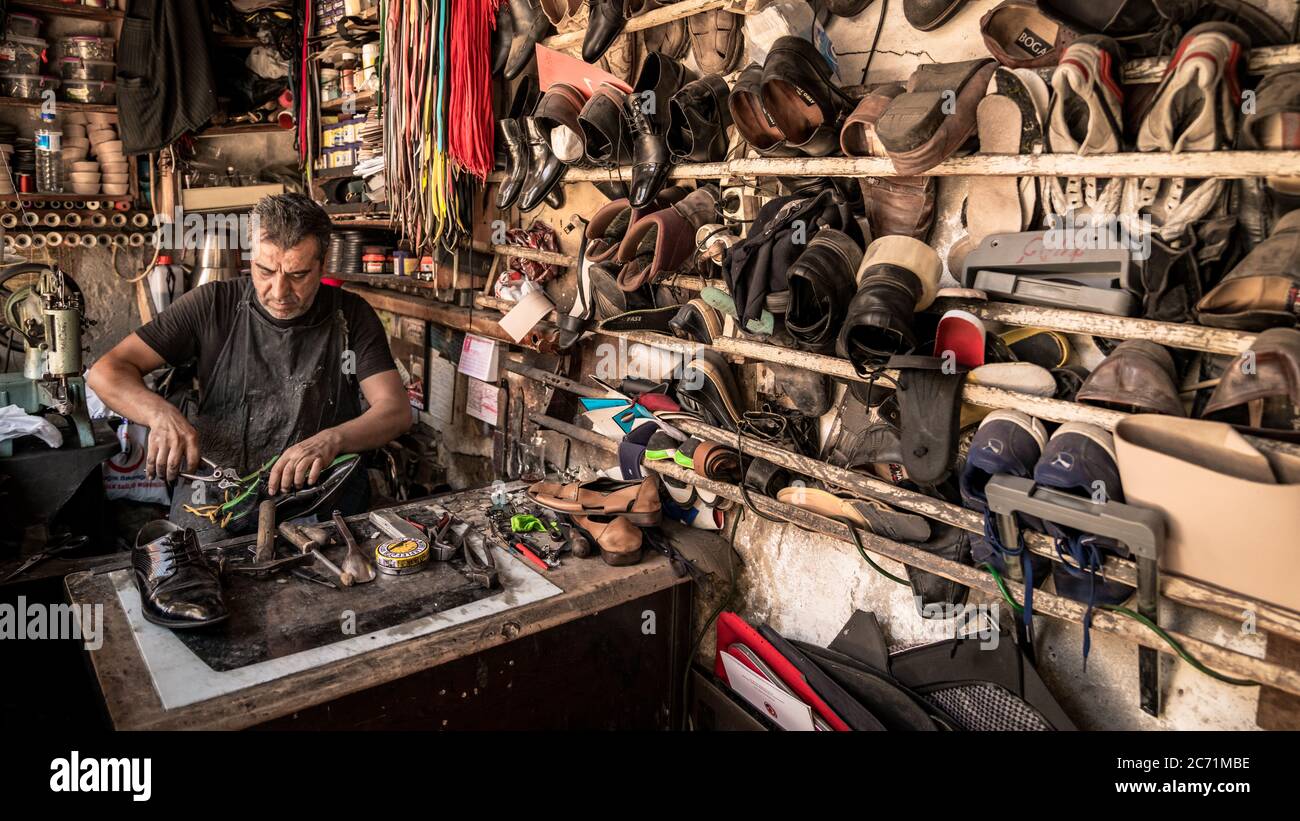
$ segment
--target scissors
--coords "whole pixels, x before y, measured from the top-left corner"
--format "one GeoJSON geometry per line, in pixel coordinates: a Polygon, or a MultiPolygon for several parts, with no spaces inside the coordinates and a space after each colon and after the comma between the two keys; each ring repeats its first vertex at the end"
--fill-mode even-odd
{"type": "Polygon", "coordinates": [[[181,473],[180,476],[193,482],[211,483],[216,484],[219,489],[226,489],[240,485],[242,479],[234,468],[223,468],[204,456],[201,460],[213,471],[209,475],[181,473]]]}
{"type": "Polygon", "coordinates": [[[47,545],[45,549],[31,556],[16,569],[0,580],[0,584],[6,583],[40,563],[55,556],[84,547],[90,541],[86,535],[73,537],[65,536],[47,545]]]}

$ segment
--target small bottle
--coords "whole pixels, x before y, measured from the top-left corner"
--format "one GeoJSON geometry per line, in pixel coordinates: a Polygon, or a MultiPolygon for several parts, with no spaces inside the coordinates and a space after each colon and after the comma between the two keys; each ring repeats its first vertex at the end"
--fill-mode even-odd
{"type": "Polygon", "coordinates": [[[35,132],[35,157],[37,189],[38,193],[52,193],[57,194],[63,192],[63,169],[61,153],[61,131],[54,128],[54,115],[44,111],[40,116],[42,126],[35,132]]]}

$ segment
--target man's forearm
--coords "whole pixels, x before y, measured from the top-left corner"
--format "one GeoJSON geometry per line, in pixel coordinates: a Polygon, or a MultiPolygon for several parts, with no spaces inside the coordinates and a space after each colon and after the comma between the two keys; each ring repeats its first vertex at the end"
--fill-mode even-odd
{"type": "Polygon", "coordinates": [[[360,416],[327,430],[339,436],[339,453],[355,453],[379,448],[406,432],[412,424],[410,404],[403,402],[399,404],[372,406],[360,416]]]}
{"type": "Polygon", "coordinates": [[[142,376],[131,364],[102,359],[87,373],[87,381],[89,385],[109,409],[121,416],[149,427],[153,427],[158,417],[176,410],[164,398],[149,390],[144,384],[142,376]]]}

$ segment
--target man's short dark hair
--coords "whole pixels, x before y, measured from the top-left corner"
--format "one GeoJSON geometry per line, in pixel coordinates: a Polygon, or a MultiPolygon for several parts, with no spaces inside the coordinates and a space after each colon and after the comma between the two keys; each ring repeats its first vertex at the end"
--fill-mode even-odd
{"type": "Polygon", "coordinates": [[[316,237],[319,257],[324,260],[332,231],[332,224],[329,216],[321,206],[309,197],[297,192],[264,197],[254,208],[255,227],[263,239],[282,249],[291,249],[307,237],[316,237]]]}

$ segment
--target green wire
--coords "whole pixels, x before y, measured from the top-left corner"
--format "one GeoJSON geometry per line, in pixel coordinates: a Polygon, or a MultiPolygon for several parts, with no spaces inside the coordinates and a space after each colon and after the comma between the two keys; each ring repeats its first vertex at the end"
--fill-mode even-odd
{"type": "MultiPolygon", "coordinates": [[[[1234,686],[1259,686],[1258,682],[1248,679],[1235,678],[1217,672],[1209,668],[1187,652],[1180,642],[1148,618],[1128,608],[1121,606],[1100,604],[1095,607],[1127,617],[1146,627],[1167,643],[1173,650],[1177,656],[1197,670],[1215,679],[1234,686]]],[[[988,571],[993,577],[1003,597],[1016,614],[1023,614],[1023,607],[1015,601],[1000,574],[992,564],[984,563],[980,567],[988,571]]]]}

